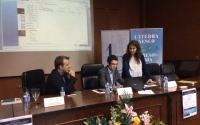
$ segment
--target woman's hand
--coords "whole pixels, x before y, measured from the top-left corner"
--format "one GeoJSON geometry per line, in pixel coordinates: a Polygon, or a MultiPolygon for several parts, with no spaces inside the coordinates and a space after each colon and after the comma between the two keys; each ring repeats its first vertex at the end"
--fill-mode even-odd
{"type": "Polygon", "coordinates": [[[150,84],[156,84],[156,82],[151,79],[147,79],[149,80],[145,83],[150,84]]]}

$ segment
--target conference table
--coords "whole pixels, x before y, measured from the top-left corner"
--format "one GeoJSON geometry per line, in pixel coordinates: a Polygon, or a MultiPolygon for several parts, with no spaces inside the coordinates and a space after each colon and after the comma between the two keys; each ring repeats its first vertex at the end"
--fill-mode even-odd
{"type": "MultiPolygon", "coordinates": [[[[88,117],[97,116],[101,117],[102,116],[110,120],[111,115],[110,114],[110,110],[111,106],[116,105],[118,96],[116,93],[112,93],[110,98],[105,98],[105,95],[96,93],[91,90],[87,90],[83,91],[77,91],[75,96],[64,96],[65,101],[64,105],[48,107],[44,108],[44,98],[49,98],[58,96],[60,95],[48,95],[40,96],[38,101],[40,108],[32,108],[28,111],[23,111],[23,106],[21,103],[17,104],[7,105],[0,105],[0,119],[10,118],[15,117],[27,115],[32,115],[33,119],[33,125],[81,125],[88,117]]],[[[159,89],[156,87],[147,88],[152,90],[156,94],[139,94],[135,91],[131,97],[131,101],[133,104],[134,111],[139,115],[146,111],[150,114],[154,116],[153,119],[157,120],[158,119],[162,120],[167,125],[197,125],[200,120],[200,112],[199,114],[200,109],[198,105],[200,102],[200,77],[193,78],[183,79],[189,81],[197,81],[196,85],[191,85],[188,83],[180,83],[179,80],[175,82],[179,85],[165,92],[163,89],[159,89]],[[192,88],[196,88],[197,90],[197,115],[192,116],[188,118],[183,119],[182,96],[182,90],[178,86],[188,86],[187,89],[192,88]]],[[[35,102],[34,101],[31,97],[31,102],[35,102]]]]}

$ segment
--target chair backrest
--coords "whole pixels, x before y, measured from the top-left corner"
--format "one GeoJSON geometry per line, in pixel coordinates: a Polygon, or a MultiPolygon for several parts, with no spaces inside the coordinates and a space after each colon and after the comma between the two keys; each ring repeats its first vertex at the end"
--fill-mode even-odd
{"type": "Polygon", "coordinates": [[[98,79],[98,74],[99,70],[103,68],[105,66],[102,64],[84,64],[81,68],[81,76],[82,90],[87,90],[91,89],[100,88],[100,85],[98,79]]]}
{"type": "Polygon", "coordinates": [[[158,63],[148,63],[150,64],[146,64],[149,71],[151,75],[159,75],[160,73],[160,67],[158,63]]]}
{"type": "Polygon", "coordinates": [[[31,70],[23,72],[22,75],[22,83],[23,91],[25,86],[29,91],[31,95],[31,89],[34,88],[40,88],[40,95],[44,95],[45,93],[45,78],[44,71],[41,69],[34,69],[36,70],[31,70]]]}
{"type": "Polygon", "coordinates": [[[189,60],[187,61],[183,61],[181,62],[179,67],[178,70],[187,71],[195,71],[199,70],[199,63],[200,61],[196,60],[189,60]]]}
{"type": "Polygon", "coordinates": [[[183,61],[181,62],[179,67],[178,70],[178,74],[180,78],[188,78],[193,76],[193,72],[196,72],[197,77],[198,76],[199,68],[199,63],[200,61],[198,60],[186,60],[188,61],[183,61]]]}
{"type": "Polygon", "coordinates": [[[175,68],[173,64],[174,63],[164,63],[160,65],[161,73],[161,75],[167,76],[169,81],[172,81],[177,80],[180,78],[176,75],[175,70],[175,68]]]}

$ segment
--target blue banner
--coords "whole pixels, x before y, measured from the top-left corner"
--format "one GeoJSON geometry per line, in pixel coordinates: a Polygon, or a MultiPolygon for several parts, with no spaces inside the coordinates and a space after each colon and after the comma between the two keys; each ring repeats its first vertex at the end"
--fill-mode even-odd
{"type": "Polygon", "coordinates": [[[141,47],[141,50],[145,58],[146,63],[155,63],[162,64],[163,60],[163,28],[141,28],[139,29],[131,29],[130,32],[130,39],[132,40],[136,40],[140,43],[141,47]]]}

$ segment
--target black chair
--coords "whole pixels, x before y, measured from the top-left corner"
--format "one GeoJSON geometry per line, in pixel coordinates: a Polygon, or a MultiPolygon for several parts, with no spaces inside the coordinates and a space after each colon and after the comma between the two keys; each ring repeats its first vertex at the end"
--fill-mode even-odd
{"type": "Polygon", "coordinates": [[[160,73],[160,69],[159,64],[155,63],[148,63],[150,64],[146,64],[149,71],[151,75],[159,75],[160,73]]]}
{"type": "Polygon", "coordinates": [[[81,68],[81,76],[82,90],[86,90],[100,88],[100,84],[98,80],[98,74],[99,70],[103,68],[105,66],[102,64],[84,64],[81,68]]]}
{"type": "Polygon", "coordinates": [[[40,95],[44,95],[45,93],[45,78],[44,71],[41,69],[37,69],[33,70],[30,70],[22,73],[22,87],[24,91],[25,87],[29,90],[29,91],[31,95],[31,89],[34,88],[40,88],[40,95]]]}
{"type": "Polygon", "coordinates": [[[161,75],[166,76],[168,77],[168,81],[172,81],[177,80],[180,78],[176,75],[175,70],[175,68],[173,64],[171,63],[164,63],[160,65],[161,73],[161,75]]]}
{"type": "Polygon", "coordinates": [[[194,76],[192,75],[198,76],[199,72],[199,63],[200,61],[198,60],[189,60],[187,61],[183,61],[181,62],[179,67],[177,73],[180,79],[181,78],[189,78],[194,76]]]}

